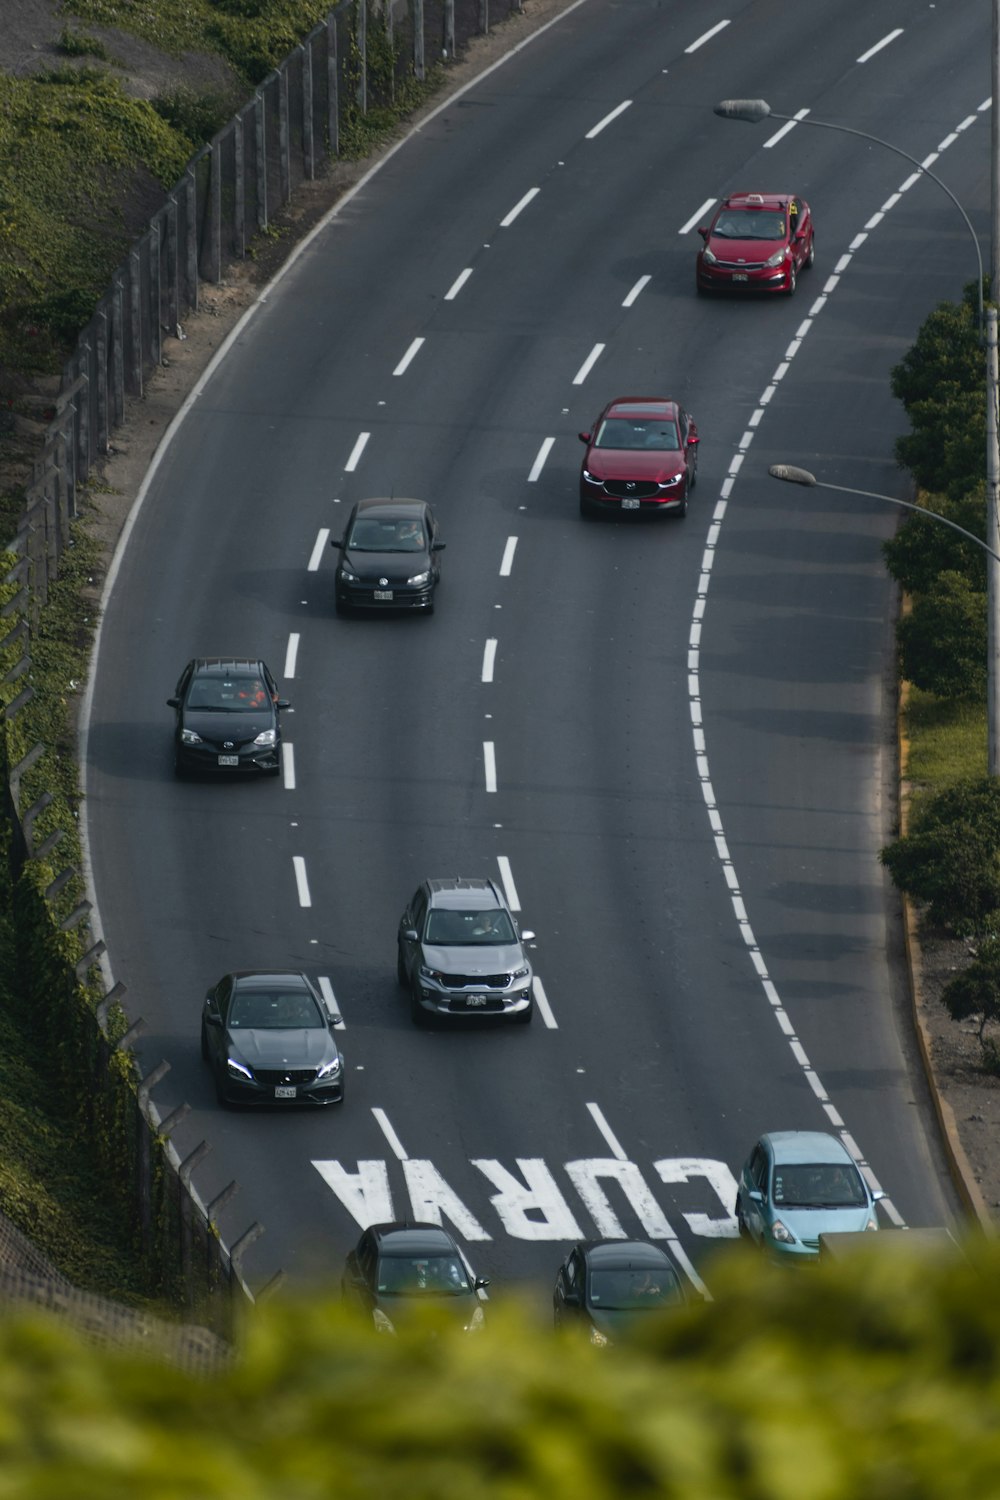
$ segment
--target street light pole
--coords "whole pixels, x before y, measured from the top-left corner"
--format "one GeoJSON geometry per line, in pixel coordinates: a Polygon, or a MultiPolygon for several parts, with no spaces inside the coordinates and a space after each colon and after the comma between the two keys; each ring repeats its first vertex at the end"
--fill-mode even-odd
{"type": "MultiPolygon", "coordinates": [[[[772,111],[764,99],[731,99],[714,106],[714,114],[755,124],[767,118],[846,133],[874,143],[904,158],[941,188],[958,210],[972,238],[978,263],[978,335],[986,350],[986,458],[987,604],[988,650],[987,691],[988,775],[1000,776],[1000,565],[1000,455],[997,406],[998,398],[997,319],[995,307],[984,311],[984,268],[978,237],[963,207],[943,181],[909,153],[887,141],[863,131],[809,117],[786,116],[772,111]]],[[[1000,189],[997,185],[1000,96],[1000,63],[997,38],[1000,33],[1000,0],[992,0],[993,28],[993,118],[991,124],[994,228],[991,267],[995,277],[1000,250],[996,218],[1000,211],[1000,189]]],[[[951,524],[946,519],[920,507],[908,507],[951,524]]],[[[991,293],[995,298],[998,280],[991,280],[991,293]]],[[[812,476],[794,482],[817,484],[812,476]]],[[[907,506],[904,502],[881,496],[892,503],[907,506]]],[[[778,474],[774,477],[790,478],[791,474],[778,474]]]]}

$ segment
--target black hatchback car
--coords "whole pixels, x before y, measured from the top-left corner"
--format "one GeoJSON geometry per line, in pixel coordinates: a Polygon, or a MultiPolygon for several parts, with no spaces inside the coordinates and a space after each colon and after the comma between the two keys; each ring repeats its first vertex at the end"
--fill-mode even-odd
{"type": "Polygon", "coordinates": [[[176,714],[174,768],[179,777],[191,772],[261,772],[276,775],[280,773],[281,711],[291,706],[280,694],[267,665],[260,659],[211,657],[190,660],[179,678],[174,696],[166,701],[176,714]]]}
{"type": "Polygon", "coordinates": [[[353,506],[343,538],[331,540],[331,545],[342,553],[335,574],[335,605],[338,612],[357,609],[433,611],[435,593],[439,578],[438,554],[446,545],[438,539],[437,521],[429,504],[415,499],[366,499],[353,506]]]}
{"type": "Polygon", "coordinates": [[[270,971],[243,971],[226,975],[206,994],[201,1019],[201,1053],[213,1072],[218,1100],[224,1104],[283,1104],[306,1103],[325,1105],[344,1100],[344,1061],[337,1044],[331,1016],[310,980],[298,971],[270,971]]]}
{"type": "Polygon", "coordinates": [[[607,1345],[628,1334],[650,1314],[687,1301],[684,1288],[677,1271],[664,1250],[648,1241],[600,1240],[576,1244],[559,1271],[553,1294],[554,1321],[557,1327],[572,1320],[587,1328],[592,1344],[607,1345]]]}
{"type": "Polygon", "coordinates": [[[461,1251],[448,1232],[437,1225],[419,1222],[374,1224],[365,1230],[346,1261],[342,1279],[342,1296],[369,1315],[377,1332],[395,1334],[398,1322],[431,1305],[469,1332],[478,1332],[484,1327],[485,1317],[479,1293],[490,1281],[473,1275],[461,1251]]]}

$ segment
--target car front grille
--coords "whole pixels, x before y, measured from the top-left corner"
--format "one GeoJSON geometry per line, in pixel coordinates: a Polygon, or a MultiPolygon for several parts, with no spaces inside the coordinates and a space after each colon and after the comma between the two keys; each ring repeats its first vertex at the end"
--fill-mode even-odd
{"type": "Polygon", "coordinates": [[[615,480],[605,481],[604,491],[609,495],[619,498],[636,498],[640,500],[655,497],[659,492],[659,488],[656,482],[615,480]]]}
{"type": "Polygon", "coordinates": [[[717,269],[740,272],[758,271],[764,269],[765,262],[745,261],[741,261],[731,262],[717,259],[715,267],[717,269]]]}
{"type": "Polygon", "coordinates": [[[273,1087],[287,1085],[305,1085],[312,1084],[316,1079],[316,1069],[292,1070],[268,1070],[260,1069],[254,1071],[254,1077],[259,1084],[268,1087],[273,1087]]]}
{"type": "Polygon", "coordinates": [[[498,989],[505,989],[510,985],[512,976],[508,973],[488,975],[447,974],[442,976],[443,983],[449,989],[460,989],[465,988],[473,990],[498,989]]]}

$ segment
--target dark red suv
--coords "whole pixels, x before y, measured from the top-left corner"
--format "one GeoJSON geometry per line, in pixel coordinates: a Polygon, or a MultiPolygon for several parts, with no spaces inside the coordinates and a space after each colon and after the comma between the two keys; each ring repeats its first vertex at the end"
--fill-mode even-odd
{"type": "Polygon", "coordinates": [[[727,197],[720,205],[710,225],[698,228],[705,243],[697,255],[696,276],[698,291],[732,290],[771,291],[791,296],[795,293],[798,272],[812,265],[815,257],[813,222],[808,204],[797,195],[740,192],[727,197]]]}
{"type": "Polygon", "coordinates": [[[597,418],[592,430],[578,435],[587,446],[580,477],[580,512],[585,517],[607,512],[663,512],[683,516],[687,514],[688,496],[696,481],[698,433],[692,417],[674,400],[658,397],[619,397],[609,403],[597,418]]]}

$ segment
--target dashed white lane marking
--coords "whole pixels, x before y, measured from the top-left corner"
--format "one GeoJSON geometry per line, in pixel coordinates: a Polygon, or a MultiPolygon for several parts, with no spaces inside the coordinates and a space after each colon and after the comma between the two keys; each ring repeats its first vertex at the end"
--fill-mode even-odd
{"type": "Polygon", "coordinates": [[[403,375],[425,342],[425,337],[415,337],[409,347],[393,371],[393,376],[399,376],[403,375]]]}
{"type": "MultiPolygon", "coordinates": [[[[700,639],[714,559],[732,485],[758,427],[759,415],[772,397],[813,323],[814,308],[800,327],[759,402],[755,416],[740,441],[740,452],[734,455],[707,533],[689,639],[687,670],[690,714],[697,771],[724,878],[739,928],[765,996],[792,1053],[809,1086],[874,1192],[880,1186],[856,1141],[848,1131],[795,1032],[794,1025],[771,978],[749,921],[711,780],[703,722],[700,677],[700,639]]],[[[851,242],[850,253],[841,256],[824,288],[824,295],[831,294],[857,249],[868,237],[861,233],[851,242]]],[[[885,203],[882,212],[887,212],[922,175],[912,173],[885,203]]],[[[905,1222],[891,1199],[884,1198],[881,1207],[890,1220],[900,1228],[905,1222]]],[[[942,142],[941,150],[958,137],[956,131],[942,142]]]]}
{"type": "Polygon", "coordinates": [[[306,570],[312,572],[318,571],[325,549],[328,544],[330,536],[330,528],[324,527],[319,529],[306,570]]]}
{"type": "Polygon", "coordinates": [[[312,904],[307,875],[305,859],[301,856],[293,856],[293,867],[300,905],[304,908],[310,908],[312,904]]]}
{"type": "Polygon", "coordinates": [[[518,541],[517,536],[512,536],[507,538],[500,567],[500,577],[509,577],[512,571],[513,561],[518,541]]]}
{"type": "Polygon", "coordinates": [[[596,362],[606,347],[604,343],[598,343],[594,347],[573,379],[573,385],[582,385],[596,362]]]}
{"type": "Polygon", "coordinates": [[[528,482],[532,483],[537,482],[550,452],[555,442],[555,437],[549,436],[544,439],[541,445],[528,476],[528,482]]]}
{"type": "Polygon", "coordinates": [[[485,642],[481,678],[482,683],[492,683],[494,679],[494,669],[497,646],[498,642],[496,638],[490,638],[485,642]]]}
{"type": "Polygon", "coordinates": [[[685,49],[685,54],[692,54],[723,30],[731,23],[729,19],[724,19],[704,33],[685,49]]]}
{"type": "Polygon", "coordinates": [[[558,1024],[553,1013],[541,980],[538,976],[534,975],[532,981],[532,991],[536,1007],[547,1029],[558,1029],[558,1024]]]}
{"type": "Polygon", "coordinates": [[[600,1107],[595,1103],[589,1102],[586,1107],[599,1131],[614,1156],[618,1160],[623,1161],[628,1159],[627,1154],[612,1131],[600,1107]]]}
{"type": "Polygon", "coordinates": [[[708,213],[714,206],[717,200],[714,198],[708,198],[691,218],[682,225],[678,231],[678,234],[682,235],[687,233],[707,217],[708,213]]]}
{"type": "Polygon", "coordinates": [[[625,100],[602,119],[586,133],[585,139],[589,140],[593,139],[631,106],[633,100],[625,100]]]}
{"type": "Polygon", "coordinates": [[[326,976],[319,976],[318,984],[328,1010],[332,1017],[334,1029],[345,1030],[346,1026],[333,990],[330,979],[326,976]]]}
{"type": "Polygon", "coordinates": [[[509,227],[519,215],[540,192],[539,187],[533,187],[523,196],[500,222],[500,227],[509,227]]]}
{"type": "Polygon", "coordinates": [[[465,268],[456,279],[445,295],[444,300],[454,300],[474,272],[472,268],[465,268]]]}
{"type": "Polygon", "coordinates": [[[500,875],[508,905],[513,912],[520,912],[521,907],[516,887],[513,880],[509,858],[500,854],[497,858],[500,875]]]}
{"type": "Polygon", "coordinates": [[[770,137],[763,144],[763,149],[771,149],[786,136],[794,128],[795,124],[804,119],[810,112],[807,108],[797,112],[793,120],[787,122],[783,125],[770,137]]]}
{"type": "Polygon", "coordinates": [[[403,1161],[408,1160],[408,1154],[390,1122],[384,1110],[377,1107],[372,1107],[372,1114],[382,1131],[391,1149],[398,1160],[403,1161]]]}
{"type": "Polygon", "coordinates": [[[370,437],[370,432],[362,432],[357,439],[345,466],[345,472],[351,472],[355,471],[370,437]]]}
{"type": "Polygon", "coordinates": [[[642,275],[631,289],[621,304],[623,308],[629,308],[635,303],[641,293],[651,280],[651,275],[642,275]]]}
{"type": "Polygon", "coordinates": [[[282,741],[282,777],[285,790],[291,791],[296,789],[296,781],[294,755],[294,748],[292,743],[288,741],[282,741]]]}
{"type": "Polygon", "coordinates": [[[483,742],[485,785],[486,792],[494,794],[497,790],[497,783],[495,749],[494,741],[483,742]]]}
{"type": "Polygon", "coordinates": [[[287,680],[293,679],[295,675],[300,637],[299,632],[292,632],[289,636],[284,665],[283,677],[287,680]]]}
{"type": "Polygon", "coordinates": [[[864,64],[896,39],[903,34],[903,28],[896,28],[885,36],[856,59],[857,64],[864,64]]]}

